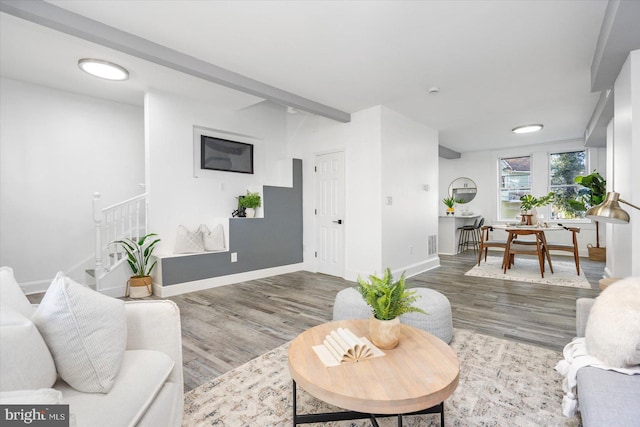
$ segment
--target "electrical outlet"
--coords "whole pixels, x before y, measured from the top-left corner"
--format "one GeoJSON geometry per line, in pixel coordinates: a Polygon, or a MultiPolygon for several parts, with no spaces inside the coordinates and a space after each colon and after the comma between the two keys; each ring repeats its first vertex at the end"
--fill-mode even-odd
{"type": "Polygon", "coordinates": [[[233,252],[232,254],[231,252],[231,262],[234,263],[232,262],[237,262],[237,252],[233,252]]]}
{"type": "Polygon", "coordinates": [[[414,251],[414,247],[412,246],[410,246],[409,249],[409,254],[412,255],[414,251]]]}

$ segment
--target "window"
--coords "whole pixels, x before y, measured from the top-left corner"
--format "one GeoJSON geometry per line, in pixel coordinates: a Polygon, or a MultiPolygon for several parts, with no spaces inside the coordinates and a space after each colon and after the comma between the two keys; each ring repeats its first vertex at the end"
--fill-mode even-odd
{"type": "Polygon", "coordinates": [[[587,170],[586,163],[586,151],[572,151],[574,152],[553,153],[549,155],[549,190],[555,192],[555,200],[551,208],[551,219],[567,219],[584,217],[584,212],[574,210],[567,201],[575,199],[582,186],[576,184],[574,178],[579,175],[585,175],[587,170]]]}
{"type": "Polygon", "coordinates": [[[521,156],[523,157],[501,158],[499,162],[500,170],[500,190],[499,198],[500,202],[499,215],[500,220],[520,218],[520,197],[531,192],[531,156],[521,156]]]}

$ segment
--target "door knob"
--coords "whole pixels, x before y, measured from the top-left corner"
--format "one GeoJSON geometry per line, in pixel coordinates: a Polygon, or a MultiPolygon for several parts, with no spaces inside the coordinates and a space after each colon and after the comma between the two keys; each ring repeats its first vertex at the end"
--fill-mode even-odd
{"type": "Polygon", "coordinates": [[[342,220],[340,219],[338,220],[334,220],[333,223],[342,224],[342,220]]]}

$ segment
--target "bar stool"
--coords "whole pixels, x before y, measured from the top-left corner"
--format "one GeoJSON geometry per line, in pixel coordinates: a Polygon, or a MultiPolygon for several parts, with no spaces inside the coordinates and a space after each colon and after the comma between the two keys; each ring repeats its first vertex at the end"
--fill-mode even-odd
{"type": "Polygon", "coordinates": [[[484,218],[480,217],[474,221],[474,225],[467,225],[457,228],[460,233],[458,248],[458,252],[462,252],[462,250],[469,249],[469,245],[474,249],[474,253],[478,251],[482,236],[481,233],[481,229],[484,224],[484,218]]]}

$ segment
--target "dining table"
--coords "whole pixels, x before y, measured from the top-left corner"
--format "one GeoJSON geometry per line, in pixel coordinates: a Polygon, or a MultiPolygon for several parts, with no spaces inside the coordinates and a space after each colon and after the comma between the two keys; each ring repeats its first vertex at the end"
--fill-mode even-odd
{"type": "Polygon", "coordinates": [[[545,258],[548,263],[551,273],[553,273],[553,267],[549,251],[547,249],[547,242],[545,232],[552,231],[564,230],[563,226],[547,225],[506,225],[492,227],[498,229],[503,229],[508,233],[502,267],[504,274],[513,264],[515,254],[537,255],[541,276],[544,278],[545,265],[545,258]],[[533,240],[521,239],[526,236],[534,236],[533,240]],[[535,250],[532,249],[535,245],[535,250]]]}

